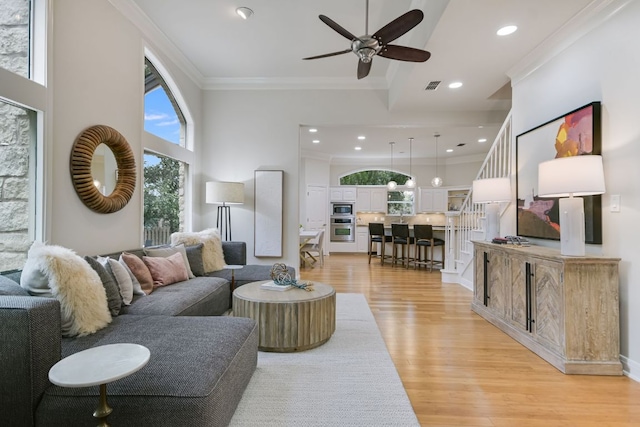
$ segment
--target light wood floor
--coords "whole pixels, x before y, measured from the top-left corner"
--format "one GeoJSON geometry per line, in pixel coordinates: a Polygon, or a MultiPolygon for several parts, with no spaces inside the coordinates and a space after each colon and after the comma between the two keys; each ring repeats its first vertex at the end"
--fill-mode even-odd
{"type": "Polygon", "coordinates": [[[419,420],[422,426],[493,426],[518,427],[541,426],[603,427],[640,426],[640,384],[626,377],[572,376],[562,374],[546,362],[471,311],[472,292],[459,285],[442,283],[440,273],[381,265],[373,260],[369,266],[365,254],[333,254],[325,259],[325,266],[301,269],[301,278],[331,284],[337,292],[362,293],[367,299],[419,420]]]}

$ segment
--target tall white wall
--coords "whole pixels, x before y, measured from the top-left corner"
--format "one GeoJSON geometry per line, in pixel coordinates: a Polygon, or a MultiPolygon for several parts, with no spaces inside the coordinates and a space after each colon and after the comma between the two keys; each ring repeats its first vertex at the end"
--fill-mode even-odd
{"type": "Polygon", "coordinates": [[[620,257],[620,299],[621,351],[625,367],[636,380],[640,378],[640,266],[640,230],[638,226],[640,205],[640,169],[638,165],[640,158],[640,79],[640,50],[637,46],[640,39],[640,2],[632,1],[610,19],[523,79],[515,82],[513,89],[513,128],[516,135],[592,101],[602,101],[602,151],[607,192],[603,197],[603,246],[589,246],[590,251],[600,252],[606,256],[620,257]],[[621,195],[621,213],[611,213],[609,209],[611,195],[621,195]]]}
{"type": "Polygon", "coordinates": [[[50,154],[51,183],[47,185],[51,201],[47,234],[49,242],[71,248],[82,254],[93,254],[140,247],[142,242],[142,189],[143,146],[144,46],[151,47],[180,87],[189,109],[199,124],[201,95],[200,89],[151,44],[147,44],[139,30],[106,0],[57,0],[51,3],[53,11],[53,75],[49,76],[53,94],[53,108],[49,119],[53,121],[53,134],[45,136],[46,149],[50,154]],[[96,124],[108,125],[119,131],[128,141],[134,152],[138,169],[136,190],[129,204],[119,212],[108,214],[96,214],[83,205],[74,190],[69,173],[69,157],[74,140],[83,129],[96,124]]]}

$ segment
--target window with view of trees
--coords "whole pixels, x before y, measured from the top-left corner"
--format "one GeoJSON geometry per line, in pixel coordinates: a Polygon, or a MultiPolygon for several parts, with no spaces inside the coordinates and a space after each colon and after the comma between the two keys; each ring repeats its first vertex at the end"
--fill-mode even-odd
{"type": "Polygon", "coordinates": [[[170,243],[170,233],[183,230],[185,225],[185,200],[188,171],[188,163],[168,154],[176,154],[175,148],[170,150],[166,143],[177,145],[184,148],[186,144],[186,120],[173,93],[158,70],[149,59],[145,57],[145,76],[144,123],[145,131],[165,141],[150,140],[146,147],[153,146],[152,150],[145,150],[144,159],[144,245],[150,246],[170,243]]]}
{"type": "MultiPolygon", "coordinates": [[[[410,178],[410,176],[397,172],[385,170],[364,170],[340,177],[340,185],[386,185],[389,181],[393,180],[401,186],[410,178]]],[[[414,191],[409,191],[397,190],[397,191],[387,191],[387,215],[414,215],[414,191]]]]}
{"type": "Polygon", "coordinates": [[[346,175],[340,178],[340,185],[386,185],[391,180],[396,182],[401,186],[410,176],[396,172],[384,170],[365,170],[346,175]]]}

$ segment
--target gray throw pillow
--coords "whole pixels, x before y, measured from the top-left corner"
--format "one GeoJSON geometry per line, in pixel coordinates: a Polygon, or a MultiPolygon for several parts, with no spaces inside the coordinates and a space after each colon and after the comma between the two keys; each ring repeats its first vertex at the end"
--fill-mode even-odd
{"type": "Polygon", "coordinates": [[[101,264],[94,258],[89,256],[85,256],[84,259],[98,275],[106,291],[108,308],[112,316],[118,316],[123,303],[118,286],[112,274],[101,264]]]}
{"type": "Polygon", "coordinates": [[[16,282],[0,274],[0,295],[6,296],[10,295],[15,296],[29,296],[30,294],[16,282]]]}
{"type": "Polygon", "coordinates": [[[197,277],[205,276],[205,272],[203,258],[203,248],[204,244],[201,243],[196,245],[185,246],[186,253],[192,273],[197,277]]]}

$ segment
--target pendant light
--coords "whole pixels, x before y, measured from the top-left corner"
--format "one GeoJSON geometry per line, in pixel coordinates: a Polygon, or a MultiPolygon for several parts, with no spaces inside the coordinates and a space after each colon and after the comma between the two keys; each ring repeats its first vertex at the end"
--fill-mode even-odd
{"type": "Polygon", "coordinates": [[[414,179],[413,180],[412,169],[412,149],[413,137],[409,137],[410,147],[410,169],[409,178],[405,183],[406,187],[411,189],[416,187],[416,183],[414,179]]]}
{"type": "Polygon", "coordinates": [[[431,181],[431,185],[434,187],[439,187],[443,185],[443,180],[438,175],[438,139],[440,135],[439,133],[435,133],[434,135],[435,139],[436,167],[436,175],[431,181]]]}
{"type": "MultiPolygon", "coordinates": [[[[395,181],[391,180],[387,183],[387,186],[388,190],[394,190],[397,188],[397,184],[395,181]]],[[[396,142],[389,142],[391,149],[391,171],[393,174],[393,147],[395,143],[396,142]]]]}

